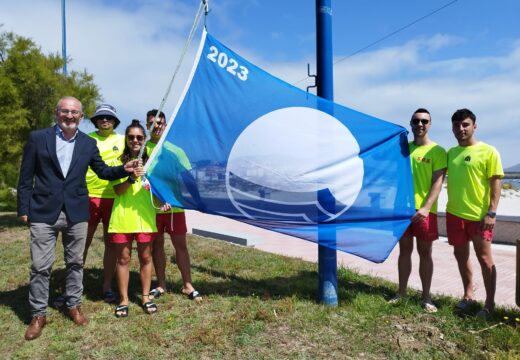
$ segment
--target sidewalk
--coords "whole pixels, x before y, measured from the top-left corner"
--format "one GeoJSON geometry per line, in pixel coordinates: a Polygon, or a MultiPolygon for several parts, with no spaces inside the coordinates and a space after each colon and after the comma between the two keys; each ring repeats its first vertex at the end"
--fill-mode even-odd
{"type": "MultiPolygon", "coordinates": [[[[193,228],[247,238],[255,242],[255,248],[264,251],[303,259],[308,261],[317,262],[317,245],[307,241],[255,227],[219,216],[208,215],[193,211],[186,211],[188,229],[191,233],[193,228]]],[[[433,244],[434,271],[432,286],[432,293],[449,295],[457,298],[462,296],[462,284],[456,263],[452,253],[452,248],[447,242],[446,238],[441,238],[433,244]]],[[[493,253],[497,271],[497,278],[496,303],[503,306],[515,307],[516,247],[511,245],[493,245],[493,253]]],[[[381,264],[376,264],[352,255],[337,251],[338,265],[344,266],[362,273],[384,278],[395,283],[398,283],[397,262],[399,250],[397,245],[387,260],[381,264]]],[[[479,266],[472,249],[472,256],[474,279],[477,300],[484,301],[485,293],[479,266]]],[[[408,286],[420,290],[421,286],[418,270],[418,255],[414,250],[413,261],[413,267],[408,286]]]]}

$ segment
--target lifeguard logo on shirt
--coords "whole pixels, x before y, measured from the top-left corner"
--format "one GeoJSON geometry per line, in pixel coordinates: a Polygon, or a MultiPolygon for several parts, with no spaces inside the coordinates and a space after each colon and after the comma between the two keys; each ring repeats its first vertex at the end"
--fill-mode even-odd
{"type": "Polygon", "coordinates": [[[466,162],[470,162],[471,161],[471,157],[469,155],[465,157],[464,160],[466,162]]]}
{"type": "Polygon", "coordinates": [[[416,158],[418,162],[422,162],[428,164],[432,163],[431,162],[431,159],[423,157],[418,157],[416,158]]]}

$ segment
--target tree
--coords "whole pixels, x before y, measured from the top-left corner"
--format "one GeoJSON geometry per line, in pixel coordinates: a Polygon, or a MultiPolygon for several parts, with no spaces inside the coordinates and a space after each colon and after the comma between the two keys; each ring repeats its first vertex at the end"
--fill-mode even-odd
{"type": "MultiPolygon", "coordinates": [[[[81,100],[86,114],[94,111],[95,103],[101,99],[98,88],[93,81],[93,76],[85,71],[81,72],[72,72],[67,76],[61,73],[63,59],[57,54],[44,55],[40,48],[30,39],[11,33],[2,32],[0,36],[0,130],[4,136],[0,148],[0,188],[15,187],[18,179],[19,167],[24,145],[30,131],[51,126],[54,121],[54,110],[59,99],[66,95],[74,96],[81,100]]],[[[2,202],[0,193],[0,203],[2,202]]]]}

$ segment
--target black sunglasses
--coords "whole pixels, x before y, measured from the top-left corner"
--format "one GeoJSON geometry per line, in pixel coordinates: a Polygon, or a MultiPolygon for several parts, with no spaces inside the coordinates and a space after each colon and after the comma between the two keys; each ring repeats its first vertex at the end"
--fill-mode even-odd
{"type": "Polygon", "coordinates": [[[140,142],[144,140],[144,136],[142,135],[127,135],[127,137],[130,141],[134,141],[135,139],[140,142]]]}
{"type": "Polygon", "coordinates": [[[115,121],[115,117],[111,116],[100,116],[96,118],[96,121],[115,121]]]}
{"type": "Polygon", "coordinates": [[[428,124],[430,120],[426,119],[421,119],[413,118],[411,121],[413,125],[419,125],[417,124],[422,123],[424,125],[428,124]]]}

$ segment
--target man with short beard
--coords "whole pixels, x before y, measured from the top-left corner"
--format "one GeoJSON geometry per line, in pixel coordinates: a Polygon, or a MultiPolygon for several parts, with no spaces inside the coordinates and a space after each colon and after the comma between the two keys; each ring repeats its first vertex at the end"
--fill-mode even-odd
{"type": "Polygon", "coordinates": [[[459,145],[451,148],[447,153],[448,175],[448,200],[446,212],[446,224],[448,241],[453,247],[464,289],[464,296],[455,307],[462,311],[467,310],[475,301],[472,266],[469,258],[470,254],[469,242],[471,241],[481,268],[486,294],[485,307],[476,314],[479,318],[488,319],[495,306],[494,300],[496,287],[496,270],[492,255],[491,245],[496,218],[496,213],[501,193],[501,179],[504,175],[499,153],[494,147],[477,140],[474,133],[477,128],[476,117],[473,112],[468,109],[459,109],[452,116],[452,131],[459,145]]]}
{"type": "Polygon", "coordinates": [[[55,111],[56,124],[51,127],[31,132],[23,153],[17,195],[18,217],[30,226],[30,234],[31,266],[29,292],[29,304],[31,308],[32,320],[25,333],[25,340],[32,340],[40,336],[43,328],[46,324],[46,316],[49,294],[49,284],[58,232],[62,233],[66,271],[65,303],[68,315],[76,325],[86,325],[88,321],[81,311],[80,302],[83,289],[83,258],[89,213],[88,193],[85,178],[89,166],[102,179],[113,180],[125,177],[134,172],[138,164],[134,161],[118,167],[108,167],[101,158],[95,140],[78,130],[78,126],[83,117],[82,103],[77,99],[71,96],[60,98],[55,111]]]}

